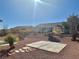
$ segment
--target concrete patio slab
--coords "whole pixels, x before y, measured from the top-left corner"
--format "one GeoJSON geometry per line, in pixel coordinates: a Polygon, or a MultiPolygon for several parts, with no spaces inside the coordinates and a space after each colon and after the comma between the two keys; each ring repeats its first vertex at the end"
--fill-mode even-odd
{"type": "Polygon", "coordinates": [[[59,53],[61,50],[62,52],[62,49],[66,47],[67,44],[58,43],[54,42],[46,41],[37,41],[39,42],[30,43],[32,44],[27,44],[27,46],[28,46],[40,49],[47,51],[59,53]]]}

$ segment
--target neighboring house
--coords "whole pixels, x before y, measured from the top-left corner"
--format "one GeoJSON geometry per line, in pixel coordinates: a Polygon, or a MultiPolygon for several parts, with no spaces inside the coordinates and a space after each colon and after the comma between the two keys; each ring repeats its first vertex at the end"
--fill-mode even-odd
{"type": "Polygon", "coordinates": [[[34,29],[34,32],[43,32],[41,33],[51,32],[53,27],[53,23],[43,23],[45,24],[41,24],[37,25],[34,29]]]}
{"type": "Polygon", "coordinates": [[[56,34],[60,34],[64,32],[64,27],[61,25],[56,25],[53,27],[53,31],[52,32],[56,34]]]}
{"type": "Polygon", "coordinates": [[[42,32],[43,33],[52,32],[52,31],[54,27],[54,26],[59,25],[63,24],[61,23],[63,22],[59,22],[57,23],[46,23],[37,25],[34,29],[34,32],[42,32]]]}

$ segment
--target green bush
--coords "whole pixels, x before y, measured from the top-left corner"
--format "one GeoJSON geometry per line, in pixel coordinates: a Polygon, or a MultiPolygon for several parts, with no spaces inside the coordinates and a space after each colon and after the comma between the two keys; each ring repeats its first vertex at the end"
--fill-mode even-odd
{"type": "Polygon", "coordinates": [[[5,42],[9,44],[10,45],[14,45],[15,40],[16,39],[11,36],[9,36],[5,38],[5,42]]]}

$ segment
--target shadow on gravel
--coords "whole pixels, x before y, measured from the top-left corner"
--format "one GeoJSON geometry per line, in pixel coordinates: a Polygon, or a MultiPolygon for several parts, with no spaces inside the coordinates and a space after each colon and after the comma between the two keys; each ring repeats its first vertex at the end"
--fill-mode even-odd
{"type": "Polygon", "coordinates": [[[3,59],[9,56],[8,54],[9,50],[8,52],[9,49],[3,49],[5,50],[1,50],[0,53],[0,59],[3,59]]]}

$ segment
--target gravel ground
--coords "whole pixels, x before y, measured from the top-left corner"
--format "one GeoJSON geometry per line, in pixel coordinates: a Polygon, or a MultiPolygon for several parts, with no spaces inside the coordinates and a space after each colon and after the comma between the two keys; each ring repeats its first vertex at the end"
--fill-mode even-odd
{"type": "MultiPolygon", "coordinates": [[[[8,57],[4,57],[4,59],[79,59],[79,42],[74,42],[70,40],[71,38],[70,37],[66,37],[62,38],[56,37],[61,40],[61,43],[63,43],[67,44],[67,48],[66,46],[61,52],[57,54],[58,53],[53,53],[41,50],[37,49],[28,53],[17,53],[8,57]]],[[[16,49],[22,48],[25,44],[31,43],[37,41],[44,40],[48,40],[48,37],[46,37],[42,35],[31,35],[27,37],[26,36],[25,40],[22,41],[15,45],[16,47],[16,49]]],[[[0,59],[1,59],[1,58],[0,57],[0,59]]]]}

